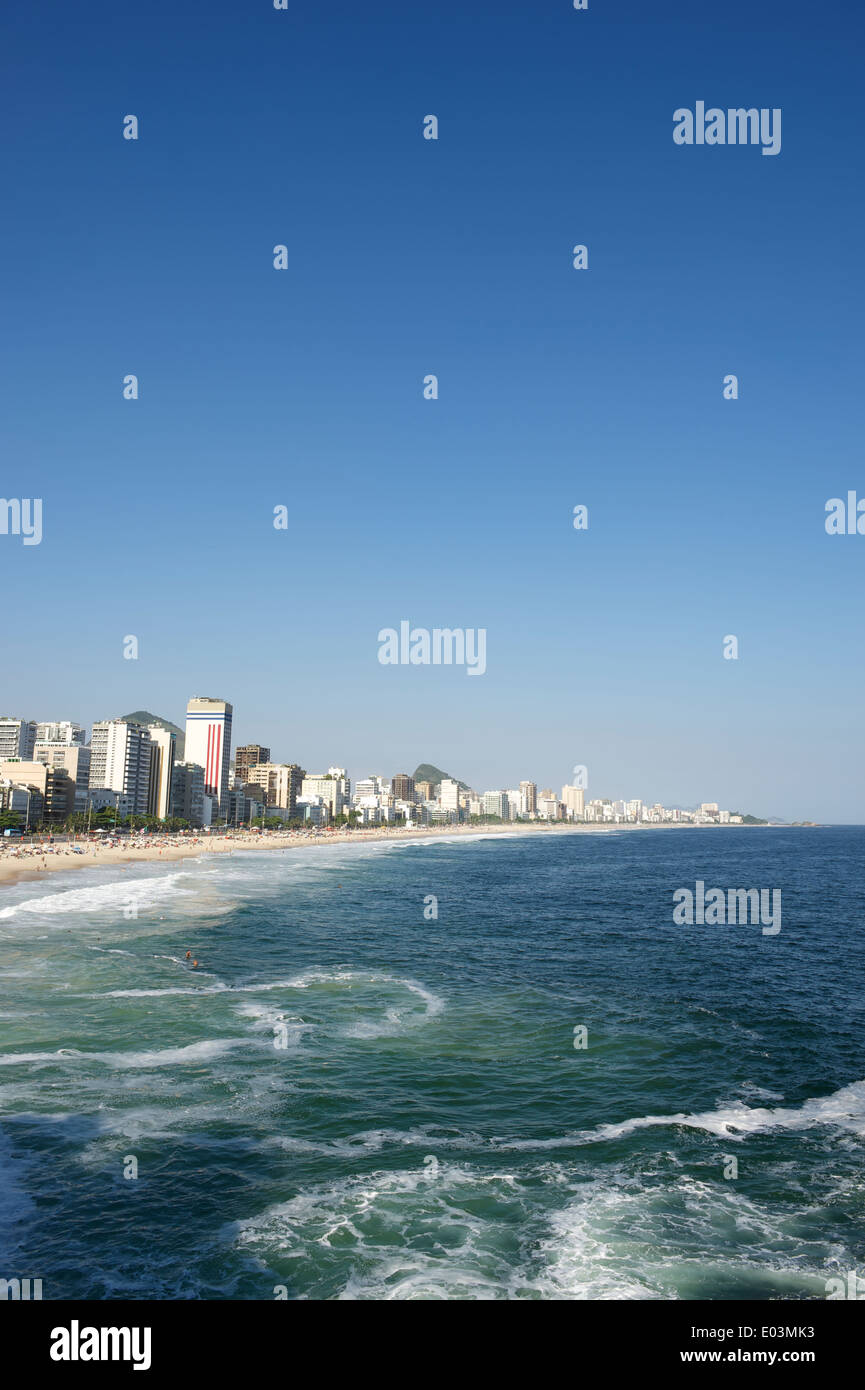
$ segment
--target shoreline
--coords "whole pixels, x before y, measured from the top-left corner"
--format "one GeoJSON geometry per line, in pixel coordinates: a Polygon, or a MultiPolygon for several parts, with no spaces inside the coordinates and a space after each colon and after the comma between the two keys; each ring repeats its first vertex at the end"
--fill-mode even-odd
{"type": "Polygon", "coordinates": [[[207,854],[244,852],[319,846],[331,844],[362,844],[383,841],[406,843],[439,837],[471,837],[580,834],[604,834],[613,831],[720,829],[764,829],[772,826],[710,826],[687,823],[664,822],[657,824],[556,824],[524,823],[481,827],[455,825],[393,830],[380,828],[319,833],[266,831],[262,832],[237,831],[215,836],[201,835],[193,838],[166,836],[164,842],[150,843],[150,837],[132,838],[130,844],[101,845],[85,841],[76,844],[76,852],[67,844],[39,849],[0,849],[0,889],[23,882],[41,880],[53,873],[82,869],[121,866],[136,863],[170,863],[207,854]]]}

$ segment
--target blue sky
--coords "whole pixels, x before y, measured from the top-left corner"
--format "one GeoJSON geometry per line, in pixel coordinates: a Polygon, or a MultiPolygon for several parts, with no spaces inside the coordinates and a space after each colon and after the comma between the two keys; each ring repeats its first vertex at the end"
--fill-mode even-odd
{"type": "Polygon", "coordinates": [[[861,600],[865,537],[827,537],[824,502],[865,486],[863,462],[861,14],[848,4],[735,2],[700,9],[664,3],[494,3],[490,0],[273,6],[263,1],[18,6],[5,17],[2,174],[9,213],[1,226],[4,334],[1,495],[44,499],[43,544],[0,534],[0,704],[3,712],[88,722],[144,707],[181,722],[188,696],[208,693],[234,702],[236,740],[269,743],[276,758],[389,775],[429,760],[480,787],[565,783],[578,762],[589,767],[589,794],[721,804],[784,817],[863,822],[861,600]],[[404,619],[419,627],[486,627],[488,671],[379,665],[377,632],[404,619]],[[710,105],[782,108],[782,152],[674,145],[673,110],[710,105]],[[127,372],[140,377],[140,400],[121,399],[127,372]],[[589,271],[571,268],[575,243],[589,246],[589,271]],[[740,399],[722,399],[724,374],[738,374],[740,399]],[[121,138],[125,114],[139,116],[139,141],[121,138]],[[740,660],[722,659],[724,635],[739,636],[740,660]],[[589,530],[573,531],[574,504],[589,506],[589,530]],[[274,244],[289,246],[290,269],[273,270],[274,244]],[[422,399],[425,374],[438,374],[440,399],[422,399]],[[439,116],[438,142],[421,138],[426,114],[439,116]],[[139,637],[139,660],[122,659],[124,635],[139,637]],[[272,528],[277,504],[289,507],[289,531],[272,528]]]}

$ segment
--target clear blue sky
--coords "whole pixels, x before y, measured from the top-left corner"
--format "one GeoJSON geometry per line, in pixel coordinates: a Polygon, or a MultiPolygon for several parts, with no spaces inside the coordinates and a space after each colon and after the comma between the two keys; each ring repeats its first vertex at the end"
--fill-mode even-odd
{"type": "Polygon", "coordinates": [[[3,16],[2,495],[44,499],[44,541],[37,547],[0,535],[0,708],[26,717],[94,720],[145,707],[179,722],[192,693],[232,700],[236,740],[269,743],[276,758],[389,775],[427,759],[483,789],[530,779],[559,788],[578,762],[589,767],[589,794],[720,804],[788,817],[863,822],[863,537],[827,537],[824,502],[865,486],[863,439],[861,10],[846,1],[735,0],[722,6],[594,0],[580,13],[566,0],[371,0],[367,3],[173,0],[129,5],[17,4],[3,16]],[[486,627],[488,672],[380,666],[376,633],[404,618],[419,626],[486,627]],[[674,145],[673,110],[696,104],[782,108],[782,152],[674,145]],[[739,375],[740,400],[722,400],[724,374],[739,375]],[[140,400],[121,399],[125,374],[140,376],[140,400]],[[589,505],[589,531],[572,530],[574,504],[589,505]],[[589,245],[589,271],[571,268],[574,244],[589,245]],[[440,400],[422,399],[424,374],[439,375],[440,400]],[[290,270],[272,269],[274,244],[288,244],[290,270]],[[740,660],[722,660],[724,635],[739,636],[740,660]],[[139,141],[121,138],[126,113],[140,117],[139,141]],[[421,138],[426,114],[439,116],[439,141],[421,138]],[[289,506],[289,532],[272,528],[275,505],[289,506]],[[139,660],[122,659],[124,635],[140,638],[139,660]]]}

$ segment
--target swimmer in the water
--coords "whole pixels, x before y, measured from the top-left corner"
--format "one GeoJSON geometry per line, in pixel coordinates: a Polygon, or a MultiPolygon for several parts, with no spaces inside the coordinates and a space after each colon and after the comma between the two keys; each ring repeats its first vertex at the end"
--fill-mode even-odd
{"type": "Polygon", "coordinates": [[[186,954],[186,958],[187,960],[191,959],[191,951],[187,951],[186,954]]]}
{"type": "Polygon", "coordinates": [[[192,964],[193,968],[197,968],[198,964],[198,960],[193,960],[192,964]]]}

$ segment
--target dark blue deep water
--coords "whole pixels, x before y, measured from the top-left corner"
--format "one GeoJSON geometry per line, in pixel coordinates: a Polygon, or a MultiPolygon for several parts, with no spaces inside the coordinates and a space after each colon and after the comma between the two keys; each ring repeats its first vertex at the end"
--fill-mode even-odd
{"type": "Polygon", "coordinates": [[[42,1278],[45,1298],[328,1298],[825,1299],[827,1278],[865,1269],[865,908],[863,828],[626,830],[306,848],[66,874],[0,889],[0,1276],[42,1278]],[[782,931],[764,936],[760,925],[676,926],[672,893],[700,880],[708,887],[780,889],[782,931]]]}

